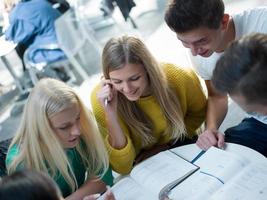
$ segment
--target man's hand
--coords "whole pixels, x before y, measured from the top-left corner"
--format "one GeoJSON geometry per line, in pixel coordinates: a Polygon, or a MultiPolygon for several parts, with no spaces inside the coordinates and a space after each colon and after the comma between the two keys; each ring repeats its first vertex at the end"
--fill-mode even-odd
{"type": "Polygon", "coordinates": [[[196,143],[201,149],[206,150],[212,146],[215,146],[219,148],[224,148],[224,134],[219,132],[218,130],[210,130],[206,129],[202,134],[200,134],[196,143]]]}

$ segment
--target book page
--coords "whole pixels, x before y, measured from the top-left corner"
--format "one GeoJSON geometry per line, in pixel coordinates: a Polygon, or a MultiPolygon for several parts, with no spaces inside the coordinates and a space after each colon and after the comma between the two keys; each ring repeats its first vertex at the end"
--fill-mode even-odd
{"type": "Polygon", "coordinates": [[[200,170],[186,180],[182,183],[172,190],[169,196],[174,199],[188,199],[193,200],[200,199],[198,200],[207,199],[228,181],[233,177],[247,165],[250,162],[246,159],[213,147],[211,147],[208,151],[199,158],[195,163],[196,165],[200,166],[200,170]]]}
{"type": "Polygon", "coordinates": [[[212,177],[206,175],[197,171],[196,173],[187,178],[187,179],[172,190],[171,191],[169,195],[168,195],[170,199],[189,200],[203,200],[207,199],[216,191],[223,185],[222,183],[212,177]]]}
{"type": "Polygon", "coordinates": [[[163,187],[172,182],[180,178],[189,173],[198,169],[198,167],[169,151],[164,151],[142,162],[135,167],[134,168],[131,173],[131,177],[137,182],[145,188],[154,191],[158,194],[163,187]]]}
{"type": "Polygon", "coordinates": [[[214,200],[223,200],[227,199],[244,200],[249,200],[253,199],[258,200],[266,200],[267,198],[267,161],[260,163],[252,163],[249,165],[235,177],[228,182],[213,195],[211,199],[214,200]]]}
{"type": "MultiPolygon", "coordinates": [[[[116,200],[154,200],[158,199],[158,195],[152,191],[145,189],[136,182],[131,178],[130,177],[127,177],[123,178],[114,185],[111,189],[114,194],[116,200]]],[[[104,200],[104,195],[97,199],[100,200],[104,200]]]]}
{"type": "Polygon", "coordinates": [[[210,147],[208,151],[199,158],[199,159],[194,163],[200,167],[200,172],[209,176],[213,177],[219,181],[223,183],[224,183],[234,176],[234,175],[242,169],[247,165],[248,165],[250,161],[243,157],[214,147],[210,147]]]}

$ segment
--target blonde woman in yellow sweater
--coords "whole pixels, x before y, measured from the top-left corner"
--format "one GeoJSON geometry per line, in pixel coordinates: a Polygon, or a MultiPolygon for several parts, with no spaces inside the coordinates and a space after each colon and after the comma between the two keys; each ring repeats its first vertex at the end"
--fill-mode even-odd
{"type": "Polygon", "coordinates": [[[106,44],[103,50],[102,59],[103,74],[104,78],[93,91],[91,96],[92,108],[108,149],[112,168],[117,172],[121,174],[126,174],[130,172],[134,164],[163,150],[190,142],[194,142],[197,138],[196,131],[204,121],[206,108],[206,99],[197,76],[192,70],[178,67],[172,64],[162,64],[158,63],[141,40],[135,37],[127,36],[110,39],[106,44]]]}

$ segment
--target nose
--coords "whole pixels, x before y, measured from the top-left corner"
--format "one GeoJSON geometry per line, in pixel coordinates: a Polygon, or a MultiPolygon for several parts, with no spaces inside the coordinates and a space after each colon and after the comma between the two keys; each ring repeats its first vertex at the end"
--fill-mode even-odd
{"type": "Polygon", "coordinates": [[[71,135],[75,136],[79,136],[80,134],[80,126],[79,122],[77,122],[72,126],[71,131],[71,135]]]}
{"type": "Polygon", "coordinates": [[[200,48],[198,48],[193,45],[191,45],[190,48],[192,55],[194,56],[198,55],[199,49],[200,48]]]}
{"type": "Polygon", "coordinates": [[[126,93],[129,93],[131,90],[131,84],[130,84],[127,82],[125,82],[122,87],[122,91],[126,93]]]}
{"type": "Polygon", "coordinates": [[[182,42],[182,43],[185,48],[189,48],[193,56],[196,56],[198,53],[198,47],[197,47],[192,43],[188,43],[182,42]]]}

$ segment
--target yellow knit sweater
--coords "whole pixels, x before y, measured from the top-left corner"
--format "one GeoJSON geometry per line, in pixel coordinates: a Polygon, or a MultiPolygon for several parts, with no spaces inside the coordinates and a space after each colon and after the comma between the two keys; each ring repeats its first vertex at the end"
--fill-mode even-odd
{"type": "MultiPolygon", "coordinates": [[[[163,64],[164,69],[169,85],[173,88],[175,93],[178,97],[183,114],[186,128],[188,136],[193,136],[195,132],[204,121],[206,110],[206,99],[198,78],[192,69],[186,69],[178,67],[172,64],[163,64]]],[[[122,174],[126,174],[130,172],[135,158],[142,149],[141,143],[141,139],[137,136],[131,133],[122,119],[120,119],[120,125],[127,139],[127,145],[122,149],[115,149],[109,144],[104,111],[97,99],[96,94],[99,89],[99,84],[93,91],[91,97],[92,108],[101,132],[105,139],[105,143],[109,153],[110,163],[114,171],[122,174]]],[[[146,116],[149,116],[153,124],[153,135],[156,140],[155,145],[158,145],[168,143],[170,140],[169,136],[163,133],[167,126],[166,121],[158,104],[153,96],[149,96],[139,99],[137,102],[138,106],[145,112],[146,116]]]]}

